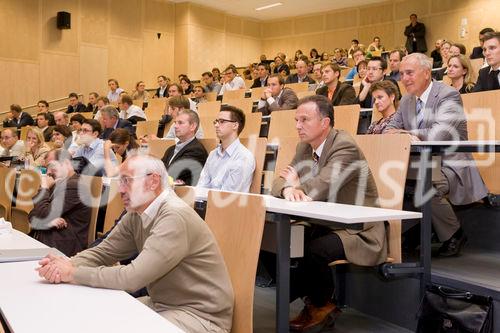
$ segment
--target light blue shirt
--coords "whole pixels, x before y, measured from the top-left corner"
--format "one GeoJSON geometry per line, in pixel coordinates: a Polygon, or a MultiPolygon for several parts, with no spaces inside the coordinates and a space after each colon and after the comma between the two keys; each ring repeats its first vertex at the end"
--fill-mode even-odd
{"type": "MultiPolygon", "coordinates": [[[[82,146],[77,149],[73,157],[85,157],[95,168],[100,169],[104,169],[104,140],[97,138],[88,146],[82,146]]],[[[110,152],[110,157],[113,164],[116,165],[117,161],[113,152],[110,152]]]]}
{"type": "Polygon", "coordinates": [[[353,80],[355,75],[357,74],[357,69],[355,65],[348,73],[345,78],[347,80],[353,80]]]}
{"type": "Polygon", "coordinates": [[[251,152],[237,139],[223,152],[220,143],[217,148],[211,151],[201,173],[197,186],[206,188],[224,190],[224,191],[249,192],[255,168],[255,158],[251,152]]]}

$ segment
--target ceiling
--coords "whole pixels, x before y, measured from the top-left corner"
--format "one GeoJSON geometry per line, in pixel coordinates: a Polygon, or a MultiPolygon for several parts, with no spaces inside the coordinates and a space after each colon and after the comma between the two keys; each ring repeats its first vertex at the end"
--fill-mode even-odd
{"type": "Polygon", "coordinates": [[[382,2],[386,0],[187,0],[171,0],[176,3],[185,2],[190,2],[220,10],[232,15],[247,17],[262,20],[271,20],[281,18],[299,16],[303,15],[323,12],[342,8],[355,7],[382,2]],[[282,1],[283,5],[260,11],[256,11],[255,8],[275,3],[282,1]]]}

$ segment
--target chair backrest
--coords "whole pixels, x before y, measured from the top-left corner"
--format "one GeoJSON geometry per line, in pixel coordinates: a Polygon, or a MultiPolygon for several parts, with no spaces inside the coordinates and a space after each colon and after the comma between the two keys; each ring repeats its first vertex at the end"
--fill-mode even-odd
{"type": "Polygon", "coordinates": [[[204,147],[208,154],[210,154],[210,152],[216,148],[219,143],[218,139],[214,138],[202,138],[204,139],[199,139],[199,141],[204,147]]]}
{"type": "Polygon", "coordinates": [[[91,213],[89,225],[88,238],[88,244],[94,243],[96,233],[97,217],[100,205],[101,198],[102,192],[102,178],[93,176],[81,175],[79,183],[79,191],[84,195],[90,199],[91,213]]]}
{"type": "Polygon", "coordinates": [[[124,206],[121,197],[119,193],[119,179],[111,179],[108,187],[108,197],[105,216],[104,224],[103,229],[103,233],[105,233],[112,229],[116,220],[120,215],[124,209],[124,206]]]}
{"type": "Polygon", "coordinates": [[[228,90],[224,91],[222,102],[224,103],[228,103],[228,101],[236,99],[242,99],[245,97],[245,93],[246,89],[239,89],[235,90],[228,90]]]}
{"type": "Polygon", "coordinates": [[[148,106],[145,111],[146,117],[147,115],[148,120],[159,120],[163,116],[165,108],[167,107],[167,104],[168,98],[156,98],[148,100],[148,106]]]}
{"type": "Polygon", "coordinates": [[[144,103],[144,100],[142,99],[134,99],[133,101],[133,105],[134,105],[138,106],[142,108],[144,103]]]}
{"type": "Polygon", "coordinates": [[[210,102],[212,101],[216,101],[217,97],[217,93],[218,92],[215,91],[211,92],[205,93],[205,98],[208,99],[206,100],[210,102]]]}
{"type": "Polygon", "coordinates": [[[248,149],[251,151],[255,158],[255,170],[253,176],[252,182],[250,188],[250,193],[260,194],[261,192],[262,178],[264,166],[265,157],[267,148],[267,138],[252,137],[250,138],[240,138],[240,142],[248,149]]]}
{"type": "Polygon", "coordinates": [[[301,141],[297,135],[295,136],[285,137],[281,137],[276,141],[272,143],[278,144],[276,159],[274,171],[274,175],[273,179],[279,178],[279,172],[291,163],[295,155],[297,144],[301,141]]]}
{"type": "Polygon", "coordinates": [[[253,84],[254,81],[252,80],[246,80],[245,78],[245,85],[247,89],[251,89],[250,88],[253,84]]]}
{"type": "Polygon", "coordinates": [[[176,186],[175,185],[174,190],[177,196],[183,200],[186,204],[193,208],[194,208],[195,198],[195,192],[194,187],[188,186],[176,186]]]}
{"type": "Polygon", "coordinates": [[[233,288],[235,299],[232,328],[231,333],[253,333],[253,304],[256,272],[265,219],[265,209],[263,197],[245,194],[209,191],[205,221],[212,232],[220,249],[230,276],[233,288]],[[221,201],[227,202],[230,195],[235,197],[230,205],[220,205],[221,201]],[[240,205],[243,201],[246,205],[240,205]]]}
{"type": "Polygon", "coordinates": [[[472,59],[470,60],[472,69],[471,75],[472,73],[471,80],[474,82],[476,82],[478,77],[479,71],[482,67],[484,63],[484,59],[483,58],[480,58],[476,59],[472,59]]]}
{"type": "Polygon", "coordinates": [[[404,96],[407,92],[406,88],[402,82],[401,81],[397,81],[399,89],[400,89],[401,95],[402,96],[404,96]]]}
{"type": "Polygon", "coordinates": [[[244,98],[240,99],[236,99],[230,100],[226,103],[228,104],[236,107],[240,109],[247,115],[252,113],[253,103],[252,99],[250,98],[244,98]]]}
{"type": "MultiPolygon", "coordinates": [[[[404,190],[408,166],[411,141],[409,136],[404,134],[386,134],[384,135],[358,135],[354,137],[356,142],[363,153],[366,159],[374,178],[378,192],[380,205],[382,208],[402,210],[404,190]]],[[[395,262],[401,262],[401,220],[389,221],[388,244],[388,257],[393,258],[395,262]]]]}
{"type": "Polygon", "coordinates": [[[11,213],[10,218],[14,229],[15,229],[28,234],[30,230],[28,215],[34,207],[33,200],[34,196],[37,194],[41,184],[41,178],[37,171],[29,170],[22,170],[19,175],[17,184],[16,207],[11,207],[11,213]]]}
{"type": "Polygon", "coordinates": [[[220,111],[221,103],[220,101],[208,101],[210,102],[205,102],[197,104],[197,109],[198,113],[200,116],[209,117],[216,117],[220,111]]]}
{"type": "Polygon", "coordinates": [[[25,126],[20,128],[20,135],[19,139],[25,141],[27,137],[28,128],[25,126]]]}
{"type": "Polygon", "coordinates": [[[295,128],[296,124],[295,117],[295,110],[281,110],[272,112],[270,122],[268,136],[269,142],[273,142],[279,138],[292,137],[297,135],[297,132],[295,128]]]}
{"type": "MultiPolygon", "coordinates": [[[[82,116],[86,119],[93,119],[94,115],[93,112],[81,112],[77,114],[83,115],[82,116]]],[[[141,106],[142,108],[142,105],[141,106]]]]}
{"type": "Polygon", "coordinates": [[[297,92],[296,94],[298,98],[299,99],[309,96],[315,95],[315,91],[299,91],[301,92],[297,92]]]}
{"type": "Polygon", "coordinates": [[[167,140],[163,140],[159,139],[160,140],[150,140],[148,143],[148,148],[149,154],[150,154],[159,159],[161,159],[164,155],[167,149],[171,146],[175,145],[175,140],[171,139],[167,140]]]}
{"type": "Polygon", "coordinates": [[[259,101],[262,96],[263,92],[267,87],[258,87],[256,88],[252,88],[251,93],[251,100],[254,101],[259,101]]]}
{"type": "Polygon", "coordinates": [[[204,136],[203,137],[203,138],[208,139],[217,139],[216,134],[213,122],[216,118],[216,116],[200,116],[200,126],[202,127],[204,136]]]}
{"type": "Polygon", "coordinates": [[[309,84],[307,83],[309,82],[303,82],[299,83],[289,83],[284,86],[291,89],[296,93],[304,91],[308,91],[309,84]]]}
{"type": "Polygon", "coordinates": [[[359,123],[360,108],[359,104],[355,104],[351,105],[342,105],[334,107],[334,118],[335,122],[334,126],[336,129],[340,129],[344,130],[348,132],[353,136],[357,134],[358,123],[359,123]]]}
{"type": "Polygon", "coordinates": [[[14,168],[0,167],[0,218],[2,217],[7,220],[9,220],[11,211],[13,194],[14,190],[15,183],[16,173],[14,168]]]}
{"type": "Polygon", "coordinates": [[[136,135],[139,139],[140,138],[145,135],[153,134],[156,135],[158,130],[158,120],[148,120],[146,121],[141,121],[137,122],[136,127],[136,135]]]}
{"type": "Polygon", "coordinates": [[[262,114],[259,112],[255,113],[250,113],[246,114],[245,121],[245,126],[243,130],[240,134],[240,138],[247,138],[253,136],[259,137],[261,127],[262,123],[262,114]]]}

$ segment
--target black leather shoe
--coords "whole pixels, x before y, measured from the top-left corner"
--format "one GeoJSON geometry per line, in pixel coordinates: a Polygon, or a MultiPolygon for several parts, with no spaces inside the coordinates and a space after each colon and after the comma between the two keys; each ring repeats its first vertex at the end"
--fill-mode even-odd
{"type": "Polygon", "coordinates": [[[467,242],[467,238],[463,232],[460,237],[456,237],[454,236],[442,244],[441,248],[439,250],[438,255],[441,257],[448,257],[455,256],[459,255],[463,247],[466,243],[467,242]]]}

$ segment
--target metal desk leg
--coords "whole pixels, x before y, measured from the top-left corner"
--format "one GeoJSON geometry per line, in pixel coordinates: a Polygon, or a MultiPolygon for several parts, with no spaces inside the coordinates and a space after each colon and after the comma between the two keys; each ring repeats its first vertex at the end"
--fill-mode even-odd
{"type": "Polygon", "coordinates": [[[426,288],[431,282],[431,233],[432,229],[431,210],[431,198],[430,193],[432,186],[432,176],[431,172],[432,168],[432,157],[430,148],[422,148],[420,156],[419,181],[416,188],[415,194],[416,204],[421,205],[422,218],[421,223],[420,246],[420,263],[423,268],[420,284],[420,288],[421,296],[424,296],[426,288]]]}
{"type": "Polygon", "coordinates": [[[291,229],[289,216],[284,215],[280,215],[278,219],[277,230],[277,253],[276,260],[277,274],[276,297],[276,332],[280,333],[289,332],[289,312],[290,282],[290,237],[291,229]]]}

